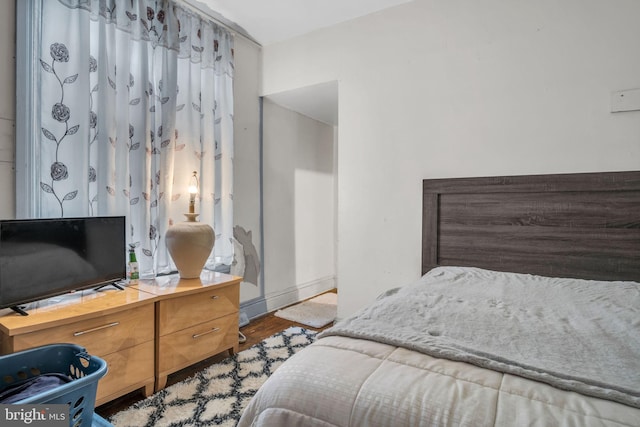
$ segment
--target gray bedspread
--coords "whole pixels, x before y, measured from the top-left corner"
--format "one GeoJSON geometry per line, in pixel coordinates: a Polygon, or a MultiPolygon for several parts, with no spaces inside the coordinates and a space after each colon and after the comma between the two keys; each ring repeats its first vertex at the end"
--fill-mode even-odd
{"type": "Polygon", "coordinates": [[[438,267],[413,284],[388,292],[371,305],[350,318],[343,320],[321,334],[319,338],[335,335],[366,339],[419,351],[431,356],[470,363],[478,366],[543,382],[558,388],[618,402],[640,409],[640,282],[609,282],[554,278],[490,271],[474,268],[438,267]]]}

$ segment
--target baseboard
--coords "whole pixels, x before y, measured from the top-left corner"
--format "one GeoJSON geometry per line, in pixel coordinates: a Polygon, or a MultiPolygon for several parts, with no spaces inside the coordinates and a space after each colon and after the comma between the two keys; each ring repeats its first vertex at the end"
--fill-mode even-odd
{"type": "Polygon", "coordinates": [[[299,302],[335,288],[336,286],[336,280],[335,276],[331,276],[289,288],[284,291],[246,301],[240,304],[240,311],[246,314],[249,319],[253,319],[274,311],[286,306],[299,302]]]}

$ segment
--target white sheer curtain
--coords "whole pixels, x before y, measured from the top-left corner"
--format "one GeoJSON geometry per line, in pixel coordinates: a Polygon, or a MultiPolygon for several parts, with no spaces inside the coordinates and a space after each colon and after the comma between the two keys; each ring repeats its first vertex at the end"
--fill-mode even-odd
{"type": "Polygon", "coordinates": [[[169,0],[42,0],[39,84],[40,134],[30,139],[39,158],[39,168],[33,168],[33,178],[39,187],[32,211],[39,217],[125,215],[128,219],[128,242],[136,245],[142,277],[147,277],[174,269],[164,243],[164,235],[171,222],[183,221],[188,208],[187,188],[193,171],[197,171],[200,181],[200,196],[196,208],[202,222],[209,223],[215,230],[216,242],[207,268],[231,263],[233,255],[231,240],[233,235],[232,180],[233,154],[233,36],[218,25],[169,0]]]}

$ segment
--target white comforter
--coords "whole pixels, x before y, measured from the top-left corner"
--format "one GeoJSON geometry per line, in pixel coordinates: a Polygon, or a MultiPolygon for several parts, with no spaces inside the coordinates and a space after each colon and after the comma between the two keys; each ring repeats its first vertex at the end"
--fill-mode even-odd
{"type": "Polygon", "coordinates": [[[238,426],[311,426],[474,426],[573,426],[580,427],[603,426],[640,426],[640,410],[614,402],[560,390],[548,385],[509,374],[504,374],[465,363],[436,358],[410,350],[370,341],[336,336],[330,336],[321,339],[285,362],[260,389],[243,414],[238,426]]]}

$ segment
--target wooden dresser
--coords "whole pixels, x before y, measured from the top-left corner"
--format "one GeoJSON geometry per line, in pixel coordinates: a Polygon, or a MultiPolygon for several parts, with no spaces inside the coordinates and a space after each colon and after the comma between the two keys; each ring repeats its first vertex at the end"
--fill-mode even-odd
{"type": "Polygon", "coordinates": [[[98,383],[96,406],[137,389],[144,388],[145,397],[153,392],[155,379],[154,374],[154,296],[130,287],[120,290],[110,287],[98,291],[87,290],[48,299],[27,305],[28,316],[22,316],[8,309],[0,311],[0,330],[2,334],[2,355],[47,344],[58,343],[74,343],[84,347],[89,353],[105,360],[108,365],[108,372],[98,383]]]}
{"type": "Polygon", "coordinates": [[[109,372],[98,383],[96,406],[142,387],[145,397],[160,389],[166,385],[167,375],[225,350],[236,352],[238,348],[239,285],[241,278],[213,272],[204,271],[199,279],[182,280],[176,275],[161,277],[155,280],[141,280],[139,284],[120,290],[110,287],[97,291],[91,290],[76,292],[27,305],[28,316],[21,316],[8,309],[0,310],[0,351],[5,354],[51,343],[74,343],[86,348],[89,353],[106,360],[109,372]]]}
{"type": "Polygon", "coordinates": [[[219,273],[204,271],[199,279],[180,279],[176,277],[159,278],[152,282],[142,281],[136,286],[139,290],[156,295],[156,326],[155,331],[156,353],[156,390],[162,389],[166,384],[168,375],[192,364],[226,350],[237,353],[238,347],[239,303],[239,285],[241,278],[219,273]]]}

